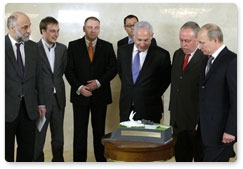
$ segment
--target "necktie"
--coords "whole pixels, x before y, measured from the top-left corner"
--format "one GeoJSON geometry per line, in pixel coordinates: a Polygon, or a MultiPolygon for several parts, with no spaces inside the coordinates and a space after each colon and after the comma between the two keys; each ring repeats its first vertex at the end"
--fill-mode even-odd
{"type": "Polygon", "coordinates": [[[186,56],[183,63],[182,70],[183,71],[184,71],[188,63],[189,57],[192,55],[190,54],[186,54],[186,56]]]}
{"type": "Polygon", "coordinates": [[[17,49],[17,63],[19,68],[19,72],[22,79],[24,75],[24,68],[21,54],[20,49],[20,45],[23,43],[16,43],[17,49]]]}
{"type": "Polygon", "coordinates": [[[207,64],[205,71],[205,74],[206,76],[209,71],[213,63],[212,62],[214,58],[214,57],[210,55],[208,59],[207,64]]]}
{"type": "Polygon", "coordinates": [[[138,51],[135,56],[134,58],[134,62],[133,63],[132,68],[133,82],[135,83],[139,74],[140,64],[140,55],[139,57],[140,51],[138,51]]]}
{"type": "Polygon", "coordinates": [[[91,63],[93,60],[93,55],[94,55],[92,42],[89,42],[88,50],[89,56],[91,63]]]}

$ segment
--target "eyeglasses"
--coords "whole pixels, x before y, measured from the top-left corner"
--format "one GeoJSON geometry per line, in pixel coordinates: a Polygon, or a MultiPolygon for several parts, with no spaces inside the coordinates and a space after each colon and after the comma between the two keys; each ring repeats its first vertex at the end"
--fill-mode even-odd
{"type": "Polygon", "coordinates": [[[130,28],[134,27],[134,23],[133,25],[124,25],[129,28],[130,28]]]}

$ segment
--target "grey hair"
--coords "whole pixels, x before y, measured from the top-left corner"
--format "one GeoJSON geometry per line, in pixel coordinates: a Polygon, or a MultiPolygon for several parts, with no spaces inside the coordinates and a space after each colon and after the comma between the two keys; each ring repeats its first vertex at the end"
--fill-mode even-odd
{"type": "Polygon", "coordinates": [[[143,28],[145,28],[149,30],[150,34],[153,34],[153,29],[150,23],[146,21],[141,21],[137,22],[134,26],[133,34],[135,35],[138,29],[143,28]]]}
{"type": "Polygon", "coordinates": [[[219,26],[218,26],[214,24],[208,23],[210,24],[207,24],[201,27],[203,28],[200,29],[204,29],[208,31],[207,35],[208,35],[209,40],[212,40],[214,38],[218,38],[219,40],[219,42],[223,42],[223,34],[219,26]]]}
{"type": "Polygon", "coordinates": [[[180,30],[185,29],[189,29],[193,30],[194,35],[196,38],[200,29],[199,25],[195,22],[191,21],[187,22],[180,28],[180,30]]]}
{"type": "Polygon", "coordinates": [[[7,21],[7,25],[8,29],[10,29],[10,25],[16,26],[17,19],[16,15],[12,15],[8,17],[7,21]]]}

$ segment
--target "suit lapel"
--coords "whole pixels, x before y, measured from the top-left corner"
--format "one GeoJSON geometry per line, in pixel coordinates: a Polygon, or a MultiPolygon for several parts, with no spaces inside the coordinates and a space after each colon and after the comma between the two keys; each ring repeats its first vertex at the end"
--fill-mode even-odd
{"type": "Polygon", "coordinates": [[[146,71],[144,71],[149,69],[146,67],[149,67],[152,57],[152,53],[151,50],[152,52],[151,47],[153,46],[151,46],[148,51],[146,56],[142,67],[139,73],[136,83],[137,83],[137,80],[138,82],[141,77],[141,75],[142,77],[145,72],[146,74],[146,71]]]}
{"type": "MultiPolygon", "coordinates": [[[[103,47],[102,49],[102,44],[100,40],[97,38],[97,40],[94,54],[93,61],[91,62],[95,62],[95,60],[97,60],[99,56],[99,53],[104,53],[102,51],[103,47]]],[[[88,54],[88,58],[89,60],[89,56],[88,54]]]]}
{"type": "Polygon", "coordinates": [[[61,53],[60,47],[58,43],[56,43],[55,54],[54,68],[54,75],[56,72],[59,64],[60,60],[61,59],[59,59],[61,55],[60,51],[61,53]]]}
{"type": "Polygon", "coordinates": [[[7,55],[12,63],[14,68],[18,74],[20,78],[20,76],[19,71],[16,59],[12,46],[11,42],[8,36],[9,35],[6,35],[5,40],[6,49],[7,55]]]}
{"type": "Polygon", "coordinates": [[[51,67],[47,56],[45,50],[45,49],[41,40],[40,40],[38,45],[39,45],[40,49],[39,53],[40,51],[40,56],[43,57],[44,64],[46,64],[48,68],[48,70],[52,73],[51,67]]]}
{"type": "Polygon", "coordinates": [[[28,71],[32,71],[34,70],[29,70],[29,65],[31,65],[32,59],[30,58],[32,54],[32,47],[29,47],[31,46],[26,44],[29,42],[25,42],[24,48],[25,52],[25,70],[24,77],[25,77],[27,73],[28,75],[28,71]]]}
{"type": "Polygon", "coordinates": [[[129,80],[133,83],[132,67],[133,52],[133,44],[129,44],[128,47],[129,45],[126,56],[124,59],[126,58],[125,64],[126,62],[127,64],[126,63],[128,71],[129,72],[130,72],[129,80]]]}
{"type": "MultiPolygon", "coordinates": [[[[200,59],[198,56],[200,51],[199,50],[198,48],[197,50],[192,58],[186,67],[184,71],[184,72],[189,70],[193,65],[197,63],[200,59]]],[[[183,65],[183,62],[182,63],[183,65]]]]}
{"type": "Polygon", "coordinates": [[[228,50],[226,46],[219,54],[215,60],[214,61],[210,69],[205,78],[205,82],[209,79],[212,73],[216,70],[220,63],[222,63],[222,61],[221,61],[224,56],[227,52],[227,51],[228,50]]]}

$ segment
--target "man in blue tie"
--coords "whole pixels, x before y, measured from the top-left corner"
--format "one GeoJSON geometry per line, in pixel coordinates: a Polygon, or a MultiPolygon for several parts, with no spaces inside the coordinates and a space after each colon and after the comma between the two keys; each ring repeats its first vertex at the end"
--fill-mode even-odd
{"type": "Polygon", "coordinates": [[[120,121],[126,121],[129,119],[129,115],[132,109],[136,113],[133,120],[140,120],[142,119],[151,120],[154,122],[159,123],[162,116],[163,106],[161,97],[169,85],[170,84],[171,68],[170,56],[168,51],[158,46],[151,43],[153,36],[153,31],[152,26],[147,21],[142,21],[138,22],[134,25],[134,43],[122,46],[118,48],[118,70],[119,76],[121,80],[122,85],[120,95],[120,103],[119,107],[120,111],[120,121]]]}

